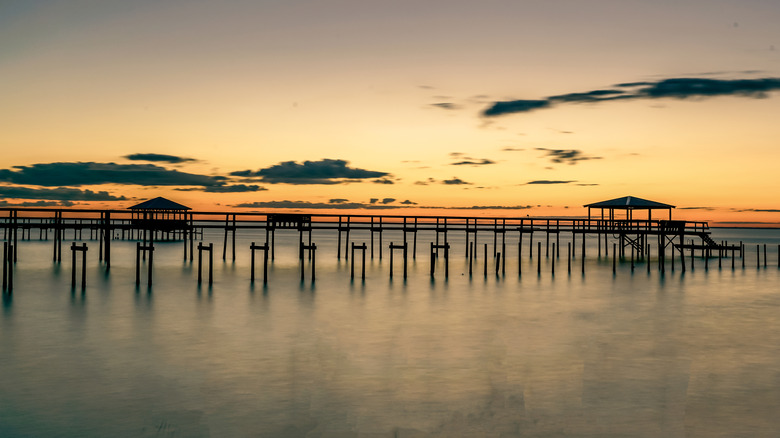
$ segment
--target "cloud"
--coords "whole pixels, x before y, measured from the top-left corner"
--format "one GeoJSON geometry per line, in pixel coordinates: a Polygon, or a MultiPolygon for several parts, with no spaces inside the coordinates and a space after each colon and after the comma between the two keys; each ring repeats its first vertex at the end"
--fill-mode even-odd
{"type": "Polygon", "coordinates": [[[678,207],[678,209],[683,210],[697,210],[712,211],[717,210],[713,207],[699,207],[695,206],[693,207],[678,207]]]}
{"type": "Polygon", "coordinates": [[[452,179],[440,181],[443,183],[441,184],[450,185],[469,185],[473,183],[467,182],[456,177],[453,177],[452,179]]]}
{"type": "Polygon", "coordinates": [[[306,161],[299,163],[292,161],[282,162],[266,168],[255,171],[248,170],[233,172],[229,175],[245,177],[259,177],[262,182],[274,184],[280,183],[289,184],[338,184],[365,179],[384,177],[390,175],[386,172],[381,172],[349,167],[347,161],[338,159],[323,159],[319,161],[306,161]]]}
{"type": "Polygon", "coordinates": [[[535,148],[535,150],[544,151],[546,152],[545,156],[550,157],[550,160],[555,163],[565,163],[573,165],[580,161],[603,159],[603,157],[589,156],[585,156],[581,150],[571,149],[572,150],[561,149],[535,148]]]}
{"type": "Polygon", "coordinates": [[[237,204],[232,206],[238,208],[269,209],[279,209],[283,208],[290,209],[377,209],[389,209],[404,208],[400,206],[376,204],[366,204],[357,202],[321,203],[305,201],[294,201],[284,200],[282,201],[267,201],[237,204]]]}
{"type": "Polygon", "coordinates": [[[400,204],[405,205],[417,205],[417,203],[409,200],[405,200],[400,203],[400,204]]]}
{"type": "Polygon", "coordinates": [[[388,178],[382,178],[374,180],[371,182],[378,184],[394,184],[396,183],[392,180],[388,178]]]}
{"type": "Polygon", "coordinates": [[[747,209],[742,209],[736,210],[734,211],[741,212],[755,212],[776,213],[780,213],[780,209],[762,209],[751,208],[747,209]]]}
{"type": "Polygon", "coordinates": [[[477,159],[466,157],[466,159],[455,163],[451,163],[451,165],[466,165],[479,166],[484,165],[495,164],[495,162],[491,160],[483,158],[481,159],[477,159]]]}
{"type": "Polygon", "coordinates": [[[33,208],[40,207],[70,207],[75,204],[71,201],[64,200],[62,201],[48,201],[40,200],[42,201],[29,202],[11,203],[5,200],[0,200],[0,207],[29,207],[33,208]]]}
{"type": "Polygon", "coordinates": [[[397,200],[394,198],[383,198],[381,202],[383,204],[389,204],[394,202],[397,200]]]}
{"type": "Polygon", "coordinates": [[[524,184],[525,185],[542,185],[563,184],[567,184],[572,183],[577,181],[569,180],[533,180],[535,181],[530,181],[524,184]]]}
{"type": "Polygon", "coordinates": [[[334,198],[327,201],[331,204],[339,204],[348,202],[350,200],[343,198],[334,198]]]}
{"type": "Polygon", "coordinates": [[[461,108],[461,106],[450,102],[439,102],[441,103],[436,103],[430,104],[431,106],[447,110],[456,110],[461,108]]]}
{"type": "Polygon", "coordinates": [[[179,163],[197,161],[196,159],[185,157],[181,157],[172,155],[149,153],[138,153],[129,155],[122,157],[131,160],[137,161],[160,162],[165,162],[174,164],[179,163]]]}
{"type": "Polygon", "coordinates": [[[200,191],[210,193],[237,193],[250,192],[267,191],[267,188],[256,185],[235,184],[233,185],[227,185],[211,186],[203,188],[179,188],[173,189],[179,191],[200,191]]]}
{"type": "Polygon", "coordinates": [[[516,152],[522,151],[526,150],[523,148],[520,148],[504,147],[506,148],[502,148],[501,151],[508,152],[516,152]]]}
{"type": "Polygon", "coordinates": [[[503,101],[495,102],[488,108],[483,111],[483,116],[490,117],[514,113],[528,112],[543,108],[547,108],[551,106],[550,102],[546,100],[515,100],[511,101],[503,101]]]}
{"type": "Polygon", "coordinates": [[[521,210],[534,208],[534,206],[528,205],[505,206],[495,205],[473,205],[475,206],[457,207],[448,207],[426,206],[420,207],[418,208],[431,209],[439,209],[462,210],[521,210]]]}
{"type": "Polygon", "coordinates": [[[123,196],[114,196],[105,191],[80,190],[80,189],[62,187],[51,189],[30,188],[13,186],[6,186],[0,185],[0,197],[4,198],[27,199],[38,199],[64,201],[64,200],[93,201],[105,201],[126,200],[127,198],[123,196]]]}
{"type": "Polygon", "coordinates": [[[0,181],[23,185],[46,186],[74,186],[104,184],[114,184],[156,186],[215,186],[224,184],[225,177],[201,175],[171,170],[152,164],[126,164],[83,162],[58,162],[56,163],[39,163],[28,166],[14,166],[10,169],[0,169],[0,181]]]}
{"type": "Polygon", "coordinates": [[[767,98],[770,92],[780,90],[780,78],[736,79],[725,79],[697,78],[671,78],[653,81],[632,82],[617,84],[613,88],[571,93],[551,96],[543,99],[533,100],[523,100],[497,101],[483,111],[482,116],[491,117],[515,113],[524,113],[551,107],[562,104],[581,103],[598,103],[621,100],[652,99],[670,98],[675,99],[708,98],[722,96],[732,96],[752,98],[767,98]]]}

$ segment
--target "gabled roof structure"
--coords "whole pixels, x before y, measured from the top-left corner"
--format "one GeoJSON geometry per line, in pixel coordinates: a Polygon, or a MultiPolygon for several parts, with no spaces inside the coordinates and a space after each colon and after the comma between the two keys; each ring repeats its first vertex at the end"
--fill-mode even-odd
{"type": "Polygon", "coordinates": [[[675,208],[675,206],[632,196],[627,196],[613,199],[584,205],[584,207],[592,208],[615,209],[668,209],[675,208]]]}
{"type": "Polygon", "coordinates": [[[591,209],[601,209],[601,216],[604,220],[604,210],[608,210],[608,218],[615,221],[615,210],[626,210],[626,219],[633,220],[633,210],[648,210],[648,220],[651,219],[652,210],[659,209],[668,210],[669,214],[669,218],[671,221],[671,210],[676,206],[631,196],[626,196],[619,198],[583,205],[588,208],[588,217],[590,220],[591,214],[591,209]]]}
{"type": "Polygon", "coordinates": [[[157,197],[132,206],[128,208],[132,210],[146,210],[169,211],[175,210],[182,211],[191,210],[191,208],[172,201],[162,197],[157,197]]]}

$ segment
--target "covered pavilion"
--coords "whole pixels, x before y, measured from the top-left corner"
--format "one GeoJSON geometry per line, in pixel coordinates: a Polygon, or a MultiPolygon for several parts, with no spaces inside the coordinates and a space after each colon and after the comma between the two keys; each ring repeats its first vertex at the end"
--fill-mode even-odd
{"type": "Polygon", "coordinates": [[[182,230],[187,228],[188,212],[191,208],[162,197],[157,197],[127,208],[132,211],[131,217],[134,224],[146,229],[166,231],[182,230]]]}
{"type": "Polygon", "coordinates": [[[634,210],[648,210],[647,221],[652,220],[652,210],[668,210],[668,220],[671,220],[672,215],[671,210],[676,206],[640,198],[633,196],[627,196],[613,199],[584,205],[588,210],[588,219],[591,220],[591,209],[601,209],[601,219],[616,220],[615,215],[615,210],[626,210],[626,220],[633,220],[633,214],[634,210]],[[608,213],[608,218],[603,217],[606,209],[608,213]]]}

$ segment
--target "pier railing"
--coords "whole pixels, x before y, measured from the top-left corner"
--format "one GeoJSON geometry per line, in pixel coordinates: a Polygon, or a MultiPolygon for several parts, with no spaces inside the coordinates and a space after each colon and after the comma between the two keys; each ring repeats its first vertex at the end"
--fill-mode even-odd
{"type": "Polygon", "coordinates": [[[185,218],[168,221],[161,219],[137,220],[129,210],[15,208],[0,208],[0,225],[5,228],[13,227],[24,230],[70,229],[85,230],[97,230],[107,228],[115,230],[148,229],[170,232],[188,228],[245,229],[346,230],[390,231],[397,230],[412,232],[424,231],[455,232],[499,231],[504,232],[553,232],[635,234],[697,234],[709,232],[708,222],[622,219],[592,219],[573,217],[480,217],[424,215],[330,214],[285,214],[261,212],[186,212],[185,218]]]}

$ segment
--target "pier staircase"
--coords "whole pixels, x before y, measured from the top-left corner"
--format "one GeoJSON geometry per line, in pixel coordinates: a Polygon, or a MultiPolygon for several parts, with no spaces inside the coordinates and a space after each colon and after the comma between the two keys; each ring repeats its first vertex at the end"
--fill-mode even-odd
{"type": "Polygon", "coordinates": [[[721,245],[716,242],[710,237],[709,232],[697,232],[699,233],[694,233],[702,239],[703,243],[703,245],[711,249],[720,249],[721,245]]]}

